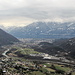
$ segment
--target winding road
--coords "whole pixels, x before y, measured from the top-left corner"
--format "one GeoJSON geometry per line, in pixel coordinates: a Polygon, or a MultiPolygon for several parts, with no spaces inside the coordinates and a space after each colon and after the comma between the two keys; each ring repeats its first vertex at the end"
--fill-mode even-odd
{"type": "Polygon", "coordinates": [[[2,55],[8,58],[9,57],[5,54],[10,50],[8,48],[5,52],[4,50],[4,54],[3,52],[2,55]]]}
{"type": "MultiPolygon", "coordinates": [[[[74,66],[75,66],[75,63],[66,62],[58,61],[45,60],[39,60],[35,59],[37,60],[28,60],[31,61],[38,61],[45,62],[49,62],[61,64],[68,64],[74,66]]],[[[9,58],[9,57],[6,53],[11,49],[8,49],[1,54],[7,58],[9,58]]]]}

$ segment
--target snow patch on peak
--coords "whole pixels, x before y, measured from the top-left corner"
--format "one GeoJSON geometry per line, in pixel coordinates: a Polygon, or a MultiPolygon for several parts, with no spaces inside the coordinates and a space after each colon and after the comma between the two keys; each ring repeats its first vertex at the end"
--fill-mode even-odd
{"type": "Polygon", "coordinates": [[[71,23],[67,25],[69,26],[68,27],[74,24],[75,23],[71,23]]]}
{"type": "Polygon", "coordinates": [[[36,27],[36,29],[39,29],[41,27],[36,27]]]}

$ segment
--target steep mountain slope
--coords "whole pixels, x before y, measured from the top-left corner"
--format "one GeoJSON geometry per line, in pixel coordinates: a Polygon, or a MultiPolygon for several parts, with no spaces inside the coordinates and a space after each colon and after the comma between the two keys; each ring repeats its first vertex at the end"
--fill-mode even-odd
{"type": "Polygon", "coordinates": [[[62,52],[65,50],[63,49],[59,46],[57,46],[51,43],[47,42],[41,42],[36,46],[32,46],[32,49],[33,47],[35,51],[43,52],[48,54],[56,56],[54,55],[58,54],[59,51],[62,52]]]}
{"type": "Polygon", "coordinates": [[[0,30],[0,46],[3,45],[12,44],[14,42],[19,42],[19,40],[13,36],[7,33],[1,29],[0,30]]]}
{"type": "Polygon", "coordinates": [[[12,29],[13,27],[10,29],[12,30],[8,29],[8,32],[16,37],[21,38],[70,38],[75,37],[75,23],[67,22],[63,23],[51,22],[37,22],[33,23],[29,25],[24,27],[20,27],[12,29]]]}
{"type": "Polygon", "coordinates": [[[73,39],[61,39],[57,41],[56,41],[53,43],[45,42],[41,42],[36,46],[32,46],[32,49],[33,47],[35,51],[43,52],[48,54],[56,56],[60,56],[64,57],[64,56],[69,59],[70,59],[74,58],[75,60],[75,38],[71,38],[73,39]]]}
{"type": "Polygon", "coordinates": [[[73,57],[71,58],[75,58],[75,38],[71,38],[73,39],[70,39],[62,43],[60,43],[62,44],[58,46],[61,46],[67,53],[67,55],[73,57]]]}
{"type": "Polygon", "coordinates": [[[75,38],[70,38],[72,39],[61,39],[57,40],[54,42],[53,43],[53,44],[58,46],[63,49],[63,52],[65,52],[67,56],[71,56],[69,57],[75,58],[75,38]]]}

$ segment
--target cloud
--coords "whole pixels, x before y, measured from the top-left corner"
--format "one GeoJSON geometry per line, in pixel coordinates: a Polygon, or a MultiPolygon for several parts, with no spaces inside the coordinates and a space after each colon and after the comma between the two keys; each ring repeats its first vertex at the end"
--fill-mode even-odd
{"type": "Polygon", "coordinates": [[[74,21],[75,19],[75,0],[0,0],[0,23],[3,23],[8,24],[10,22],[12,25],[20,23],[20,24],[23,23],[25,24],[29,22],[30,23],[34,21],[42,21],[40,20],[44,21],[47,20],[45,21],[49,20],[47,21],[64,21],[62,22],[67,21],[74,21]]]}

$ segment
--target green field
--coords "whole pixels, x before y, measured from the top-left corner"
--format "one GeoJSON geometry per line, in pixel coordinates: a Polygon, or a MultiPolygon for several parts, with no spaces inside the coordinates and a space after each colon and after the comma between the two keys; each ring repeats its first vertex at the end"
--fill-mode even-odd
{"type": "Polygon", "coordinates": [[[21,54],[29,55],[30,54],[38,54],[40,52],[34,51],[34,49],[27,48],[23,49],[17,50],[21,52],[21,54]]]}
{"type": "Polygon", "coordinates": [[[27,48],[14,47],[14,48],[18,49],[14,52],[19,52],[24,55],[37,54],[41,53],[33,50],[35,49],[27,48]]]}

